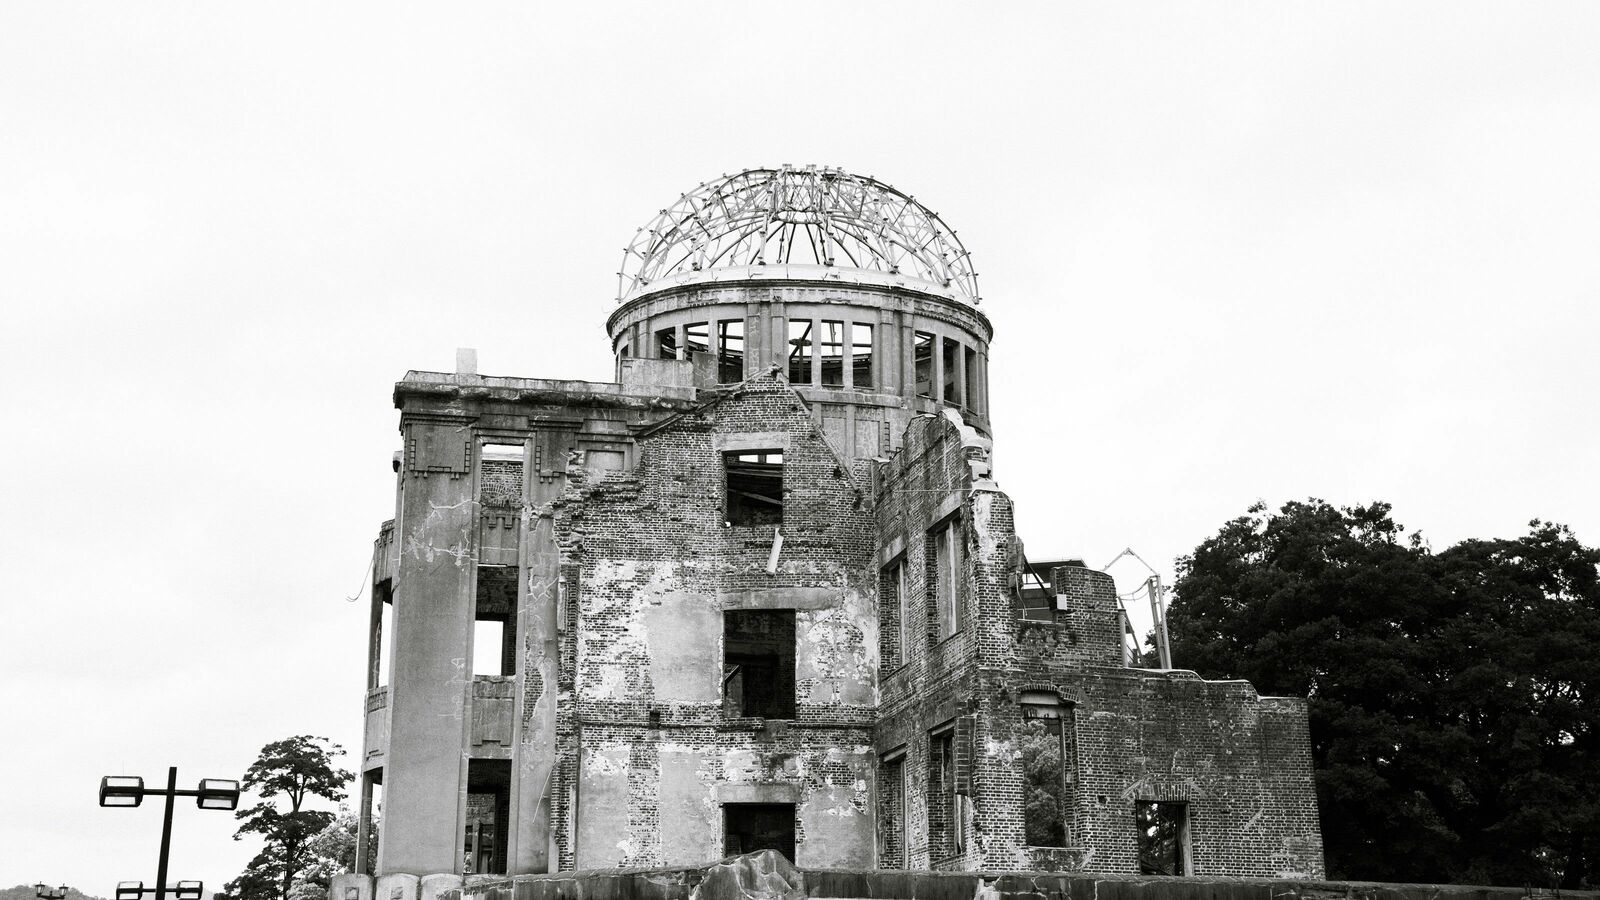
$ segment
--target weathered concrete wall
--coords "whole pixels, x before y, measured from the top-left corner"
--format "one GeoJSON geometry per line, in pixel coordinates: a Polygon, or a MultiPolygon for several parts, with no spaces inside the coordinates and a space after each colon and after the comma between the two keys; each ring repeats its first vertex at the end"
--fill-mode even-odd
{"type": "Polygon", "coordinates": [[[560,726],[564,788],[562,866],[590,867],[688,862],[721,854],[721,804],[732,802],[796,803],[796,853],[803,861],[842,865],[872,864],[871,731],[876,698],[876,587],[871,578],[872,527],[860,482],[819,433],[805,405],[778,376],[768,373],[690,414],[680,415],[640,436],[637,468],[626,472],[568,472],[569,488],[555,512],[569,588],[563,653],[570,662],[573,715],[560,726]],[[795,611],[795,720],[732,719],[724,712],[721,638],[725,611],[759,609],[795,611]],[[741,449],[783,451],[783,543],[772,573],[773,526],[726,525],[723,452],[741,449]]]}
{"type": "Polygon", "coordinates": [[[472,435],[468,418],[412,413],[402,418],[405,451],[401,507],[396,528],[400,545],[400,578],[395,590],[392,680],[389,686],[390,725],[385,773],[387,822],[379,849],[378,872],[421,874],[458,871],[464,713],[471,677],[465,666],[472,616],[477,510],[471,490],[472,435]]]}

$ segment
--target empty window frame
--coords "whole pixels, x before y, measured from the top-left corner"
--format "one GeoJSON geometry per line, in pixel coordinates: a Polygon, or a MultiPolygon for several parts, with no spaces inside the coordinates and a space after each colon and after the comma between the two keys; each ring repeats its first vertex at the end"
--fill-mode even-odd
{"type": "Polygon", "coordinates": [[[385,578],[373,587],[371,608],[369,656],[368,689],[372,690],[388,684],[388,672],[392,650],[393,625],[391,580],[385,578]]]}
{"type": "Polygon", "coordinates": [[[977,351],[971,347],[963,345],[962,350],[963,354],[965,387],[964,392],[964,406],[971,410],[981,412],[979,399],[982,395],[979,385],[980,376],[977,351]]]}
{"type": "Polygon", "coordinates": [[[1048,570],[1043,573],[1024,558],[1020,579],[1021,616],[1024,620],[1050,622],[1055,621],[1056,603],[1054,591],[1047,582],[1048,570]]]}
{"type": "Polygon", "coordinates": [[[1187,802],[1145,801],[1135,802],[1135,813],[1140,873],[1156,875],[1188,875],[1189,840],[1187,802]]]}
{"type": "Polygon", "coordinates": [[[934,347],[935,337],[932,333],[914,332],[913,358],[914,362],[914,375],[917,396],[934,399],[934,347]]]}
{"type": "Polygon", "coordinates": [[[677,332],[676,327],[669,327],[655,331],[656,357],[660,359],[679,359],[677,332]]]}
{"type": "Polygon", "coordinates": [[[906,580],[903,556],[880,572],[879,599],[880,627],[880,660],[883,674],[887,674],[904,665],[907,659],[909,629],[906,622],[906,580]]]}
{"type": "Polygon", "coordinates": [[[909,794],[904,753],[902,749],[895,756],[883,758],[878,767],[878,816],[879,868],[908,869],[907,858],[908,835],[906,821],[906,801],[909,794]]]}
{"type": "Polygon", "coordinates": [[[962,386],[959,376],[958,363],[961,346],[959,342],[944,337],[941,341],[942,347],[941,361],[942,369],[942,392],[939,398],[948,404],[961,405],[962,401],[959,393],[962,386]]]}
{"type": "Polygon", "coordinates": [[[931,601],[934,606],[930,619],[934,627],[933,639],[937,641],[946,639],[961,630],[964,616],[964,534],[960,518],[953,517],[929,534],[927,568],[931,601]]]}
{"type": "Polygon", "coordinates": [[[739,855],[766,849],[775,850],[794,860],[796,833],[794,804],[723,803],[724,833],[724,856],[739,855]]]}
{"type": "Polygon", "coordinates": [[[717,329],[718,381],[722,383],[734,383],[744,380],[744,352],[745,324],[743,319],[718,321],[717,329]]]}
{"type": "Polygon", "coordinates": [[[525,462],[523,444],[495,443],[486,443],[481,446],[478,489],[480,502],[487,505],[504,506],[520,506],[523,499],[525,462]]]}
{"type": "Polygon", "coordinates": [[[850,328],[851,354],[851,385],[856,388],[873,388],[875,384],[873,367],[874,341],[874,326],[863,323],[852,323],[850,328]]]}
{"type": "Polygon", "coordinates": [[[468,763],[467,817],[463,832],[463,866],[465,874],[504,874],[508,871],[507,862],[510,785],[511,776],[509,760],[470,759],[468,763]]]}
{"type": "Polygon", "coordinates": [[[948,727],[930,735],[929,746],[927,815],[928,822],[929,852],[934,862],[961,854],[964,848],[964,813],[961,796],[956,789],[955,727],[948,727]]]}
{"type": "Polygon", "coordinates": [[[684,350],[683,359],[693,359],[692,353],[709,351],[709,323],[701,322],[684,326],[684,350]]]}
{"type": "Polygon", "coordinates": [[[1068,847],[1073,834],[1075,751],[1071,707],[1063,704],[1054,692],[1024,691],[1021,698],[1022,730],[1018,741],[1019,759],[1023,776],[1023,800],[1024,842],[1030,846],[1051,847],[1068,847]]]}
{"type": "Polygon", "coordinates": [[[795,719],[795,612],[791,610],[736,610],[724,612],[723,653],[724,715],[730,717],[758,717],[766,719],[795,719]]]}
{"type": "Polygon", "coordinates": [[[620,346],[619,355],[622,358],[630,358],[632,354],[630,345],[624,344],[620,346]]]}
{"type": "Polygon", "coordinates": [[[515,672],[516,642],[517,582],[518,566],[479,566],[477,572],[477,590],[472,641],[471,668],[473,676],[512,676],[515,672]]]}
{"type": "Polygon", "coordinates": [[[811,385],[813,369],[812,364],[812,320],[792,320],[788,321],[788,376],[790,383],[798,385],[811,385]]]}
{"type": "Polygon", "coordinates": [[[727,525],[777,525],[783,522],[783,453],[779,450],[745,450],[724,452],[726,511],[727,525]]]}
{"type": "Polygon", "coordinates": [[[820,343],[819,351],[820,384],[828,386],[842,386],[844,382],[844,322],[824,320],[819,323],[820,329],[819,339],[820,343]]]}

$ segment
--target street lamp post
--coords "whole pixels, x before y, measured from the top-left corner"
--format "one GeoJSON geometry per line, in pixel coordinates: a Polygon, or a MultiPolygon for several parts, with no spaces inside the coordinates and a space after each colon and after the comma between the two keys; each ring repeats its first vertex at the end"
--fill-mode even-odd
{"type": "Polygon", "coordinates": [[[51,888],[42,882],[36,884],[36,897],[39,900],[65,900],[69,890],[68,886],[62,885],[57,888],[51,888]]]}
{"type": "MultiPolygon", "coordinates": [[[[176,767],[169,767],[166,789],[146,788],[142,777],[128,776],[106,776],[102,778],[99,793],[99,802],[102,807],[138,807],[147,793],[165,796],[163,823],[156,888],[144,889],[141,882],[125,882],[118,885],[117,900],[138,900],[145,893],[154,893],[157,900],[166,900],[168,889],[166,884],[174,805],[176,796],[194,796],[200,809],[236,810],[240,792],[239,781],[202,778],[197,789],[192,790],[176,788],[176,767]],[[129,897],[124,897],[124,885],[128,886],[129,897]]],[[[177,900],[199,900],[199,882],[180,882],[172,892],[177,900]]]]}
{"type": "MultiPolygon", "coordinates": [[[[174,885],[164,889],[177,900],[201,900],[203,893],[203,881],[179,881],[174,885]]],[[[115,900],[140,900],[144,895],[160,893],[159,888],[145,888],[142,882],[136,881],[119,882],[115,894],[115,900]]]]}

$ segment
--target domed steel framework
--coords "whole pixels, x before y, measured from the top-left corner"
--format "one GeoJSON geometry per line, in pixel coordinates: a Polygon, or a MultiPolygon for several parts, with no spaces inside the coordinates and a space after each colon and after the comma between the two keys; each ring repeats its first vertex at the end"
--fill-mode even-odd
{"type": "Polygon", "coordinates": [[[625,250],[619,285],[620,302],[648,291],[656,281],[715,269],[773,265],[791,265],[874,271],[924,282],[951,298],[970,304],[979,303],[977,282],[967,250],[938,216],[911,197],[880,181],[831,168],[785,166],[779,169],[751,169],[702,184],[679,199],[638,232],[625,250]]]}

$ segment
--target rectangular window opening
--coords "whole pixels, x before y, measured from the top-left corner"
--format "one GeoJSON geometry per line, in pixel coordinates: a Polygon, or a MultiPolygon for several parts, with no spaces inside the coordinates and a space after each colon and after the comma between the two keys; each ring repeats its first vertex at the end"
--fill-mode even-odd
{"type": "Polygon", "coordinates": [[[676,330],[673,326],[655,331],[655,338],[657,351],[656,357],[660,359],[679,359],[676,330]]]}
{"type": "Polygon", "coordinates": [[[963,798],[956,790],[955,728],[948,728],[930,736],[930,750],[928,776],[929,783],[927,811],[930,853],[934,861],[950,858],[963,852],[964,820],[963,798]]]}
{"type": "Polygon", "coordinates": [[[963,532],[960,518],[953,518],[932,533],[927,570],[930,574],[931,599],[934,604],[932,619],[935,626],[934,640],[942,640],[952,636],[962,629],[965,593],[964,588],[963,532]]]}
{"type": "Polygon", "coordinates": [[[358,829],[355,866],[356,873],[370,875],[375,871],[380,837],[378,825],[381,820],[383,800],[383,768],[379,767],[366,771],[361,778],[361,792],[358,798],[358,829]]]}
{"type": "Polygon", "coordinates": [[[481,446],[478,479],[479,502],[492,506],[520,506],[523,498],[524,482],[524,448],[523,444],[499,443],[486,443],[481,446]]]}
{"type": "Polygon", "coordinates": [[[370,666],[368,682],[369,689],[386,686],[388,682],[388,672],[392,650],[393,624],[392,589],[390,579],[384,579],[374,587],[373,594],[371,647],[369,652],[370,666]]]}
{"type": "Polygon", "coordinates": [[[510,760],[470,759],[468,763],[467,812],[463,836],[463,874],[506,874],[506,862],[509,813],[510,760]]]}
{"type": "Polygon", "coordinates": [[[480,566],[478,570],[477,591],[472,638],[471,669],[473,676],[510,676],[515,673],[516,645],[517,578],[518,566],[480,566]]]}
{"type": "Polygon", "coordinates": [[[758,450],[754,451],[729,451],[724,454],[724,466],[726,474],[726,522],[730,525],[777,525],[783,522],[783,453],[778,450],[758,450]]]}
{"type": "Polygon", "coordinates": [[[744,380],[744,333],[745,323],[743,319],[718,321],[718,381],[722,383],[734,383],[744,380]]]}
{"type": "Polygon", "coordinates": [[[1027,845],[1045,847],[1068,847],[1072,831],[1072,774],[1075,769],[1070,712],[1053,693],[1027,691],[1022,696],[1022,730],[1018,739],[1019,760],[1024,777],[1023,794],[1024,841],[1027,845]]]}
{"type": "Polygon", "coordinates": [[[844,323],[840,321],[825,321],[820,322],[820,383],[829,386],[842,386],[844,382],[844,323]]]}
{"type": "Polygon", "coordinates": [[[1050,622],[1055,621],[1056,602],[1054,592],[1049,583],[1049,570],[1041,570],[1024,560],[1024,566],[1020,574],[1021,583],[1019,592],[1021,603],[1021,616],[1024,620],[1050,622]]]}
{"type": "Polygon", "coordinates": [[[724,831],[724,856],[740,855],[766,849],[776,850],[793,862],[795,851],[795,804],[775,803],[728,803],[723,805],[724,831]]]}
{"type": "Polygon", "coordinates": [[[1135,807],[1140,873],[1154,875],[1188,875],[1189,846],[1187,802],[1137,801],[1135,807]]]}
{"type": "Polygon", "coordinates": [[[796,707],[795,692],[795,612],[791,610],[739,610],[724,612],[723,653],[724,714],[729,717],[757,717],[767,719],[794,719],[796,707]]]}
{"type": "Polygon", "coordinates": [[[684,353],[682,358],[692,360],[695,352],[708,352],[710,348],[708,337],[709,331],[709,323],[701,322],[684,326],[684,353]]]}
{"type": "Polygon", "coordinates": [[[915,332],[913,352],[914,362],[914,373],[917,396],[932,399],[934,395],[934,383],[933,346],[935,338],[931,333],[915,332]]]}
{"type": "Polygon", "coordinates": [[[851,338],[852,352],[851,356],[852,386],[856,388],[874,388],[873,364],[873,347],[874,325],[862,323],[851,323],[851,338]]]}
{"type": "Polygon", "coordinates": [[[906,630],[904,623],[904,567],[903,560],[892,564],[880,573],[879,598],[880,630],[880,659],[882,671],[885,676],[905,663],[907,651],[906,630]]]}
{"type": "Polygon", "coordinates": [[[889,869],[907,869],[907,855],[906,801],[907,793],[905,758],[903,754],[895,758],[881,762],[878,771],[879,818],[878,823],[879,849],[879,867],[889,869]]]}
{"type": "Polygon", "coordinates": [[[961,399],[958,392],[960,386],[957,369],[957,356],[960,351],[960,343],[944,337],[942,341],[942,377],[943,381],[941,399],[946,403],[954,405],[961,405],[961,399]]]}
{"type": "Polygon", "coordinates": [[[810,385],[812,381],[812,366],[811,362],[812,342],[812,322],[808,320],[797,320],[791,319],[788,323],[788,343],[789,347],[788,368],[788,376],[790,383],[798,385],[810,385]]]}
{"type": "Polygon", "coordinates": [[[974,348],[963,345],[965,384],[963,396],[964,406],[975,411],[980,410],[978,398],[982,395],[978,387],[979,371],[977,353],[974,348]]]}

